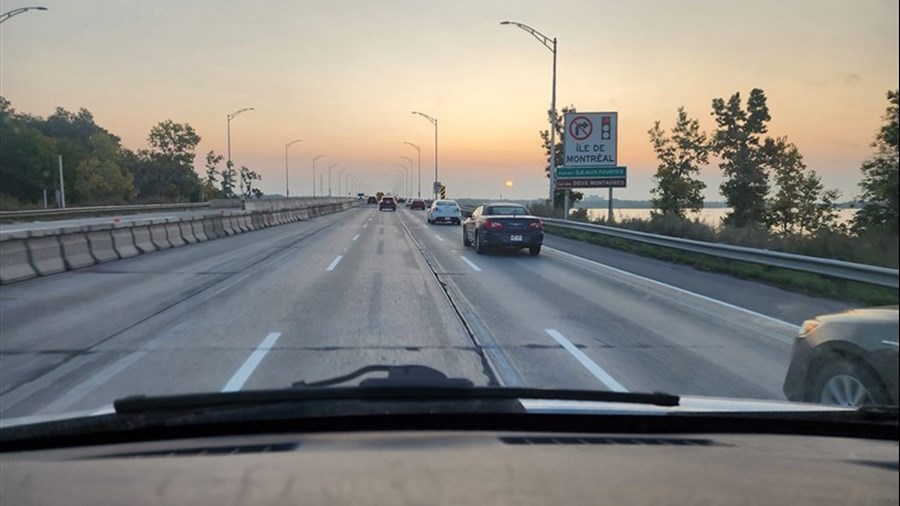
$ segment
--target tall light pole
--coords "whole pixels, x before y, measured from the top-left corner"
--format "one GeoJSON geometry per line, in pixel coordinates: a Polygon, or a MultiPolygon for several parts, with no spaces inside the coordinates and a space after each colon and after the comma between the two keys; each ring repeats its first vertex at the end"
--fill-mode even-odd
{"type": "MultiPolygon", "coordinates": [[[[246,108],[240,109],[234,112],[227,115],[227,169],[231,169],[233,165],[231,154],[231,141],[230,124],[232,119],[244,112],[254,110],[254,108],[246,108]]],[[[243,194],[243,179],[241,179],[240,184],[241,194],[243,194]]]]}
{"type": "Polygon", "coordinates": [[[289,188],[289,183],[288,160],[288,149],[290,146],[303,141],[302,139],[296,139],[285,144],[285,179],[286,197],[290,197],[289,188]]]}
{"type": "Polygon", "coordinates": [[[331,175],[332,168],[340,164],[336,163],[333,163],[335,164],[331,164],[328,168],[328,197],[332,197],[331,175]]]}
{"type": "Polygon", "coordinates": [[[351,188],[350,183],[351,185],[351,177],[355,177],[352,173],[348,173],[345,177],[345,187],[350,194],[355,193],[351,188]]]}
{"type": "Polygon", "coordinates": [[[341,190],[341,182],[342,174],[350,168],[344,168],[340,170],[339,169],[337,179],[338,177],[338,196],[343,196],[343,194],[341,190]]]}
{"type": "Polygon", "coordinates": [[[557,40],[555,37],[551,39],[534,29],[521,23],[510,21],[502,21],[500,25],[513,25],[518,27],[531,34],[548,49],[552,52],[552,85],[551,108],[550,131],[550,196],[551,210],[555,205],[555,192],[557,175],[556,166],[556,153],[555,136],[557,120],[556,99],[557,53],[557,40]]]}
{"type": "MultiPolygon", "coordinates": [[[[438,120],[433,117],[423,113],[414,111],[412,113],[423,117],[433,124],[435,137],[434,144],[435,155],[434,156],[434,182],[437,183],[438,181],[438,120]]],[[[437,200],[437,188],[433,187],[433,191],[434,199],[437,200]]]]}
{"type": "Polygon", "coordinates": [[[403,187],[406,175],[404,171],[396,170],[395,168],[394,174],[395,176],[399,176],[400,180],[400,184],[401,192],[403,187]]]}
{"type": "Polygon", "coordinates": [[[408,185],[408,196],[411,196],[412,190],[412,179],[411,172],[413,168],[413,161],[411,158],[404,156],[399,157],[405,160],[409,163],[409,169],[408,167],[409,172],[407,173],[408,185]]]}
{"type": "Polygon", "coordinates": [[[416,149],[418,156],[418,188],[417,197],[421,198],[421,150],[419,146],[410,142],[404,140],[404,143],[416,149]]]}
{"type": "Polygon", "coordinates": [[[324,155],[319,155],[313,158],[312,161],[312,195],[314,198],[316,194],[315,190],[316,184],[316,177],[315,164],[317,160],[322,158],[326,155],[322,154],[324,155]]]}
{"type": "Polygon", "coordinates": [[[4,13],[0,14],[0,23],[2,23],[14,16],[32,10],[45,11],[49,10],[45,7],[39,6],[34,6],[32,7],[24,7],[13,9],[4,13]]]}
{"type": "Polygon", "coordinates": [[[404,196],[408,196],[410,191],[409,189],[410,185],[409,180],[410,176],[409,172],[410,168],[402,164],[396,164],[403,169],[404,181],[404,196]]]}

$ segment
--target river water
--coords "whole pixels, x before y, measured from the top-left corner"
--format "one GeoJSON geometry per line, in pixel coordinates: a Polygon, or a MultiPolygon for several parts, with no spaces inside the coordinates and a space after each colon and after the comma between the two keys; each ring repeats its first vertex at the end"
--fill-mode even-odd
{"type": "MultiPolygon", "coordinates": [[[[703,222],[713,226],[717,226],[721,223],[721,219],[731,210],[728,208],[711,208],[702,210],[698,213],[689,213],[688,218],[698,218],[703,222]]],[[[650,219],[652,209],[613,209],[616,220],[632,218],[650,219]]],[[[606,219],[608,212],[607,208],[588,208],[588,214],[589,220],[606,219]]],[[[858,209],[843,208],[838,210],[839,221],[844,223],[849,222],[853,217],[858,209]]]]}

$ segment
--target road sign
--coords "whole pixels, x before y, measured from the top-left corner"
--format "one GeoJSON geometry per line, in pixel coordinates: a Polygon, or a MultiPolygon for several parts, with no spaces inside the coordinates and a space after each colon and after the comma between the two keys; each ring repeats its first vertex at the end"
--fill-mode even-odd
{"type": "Polygon", "coordinates": [[[622,188],[626,187],[626,177],[605,177],[603,178],[561,178],[557,179],[556,184],[557,189],[569,189],[592,188],[622,188]]]}
{"type": "Polygon", "coordinates": [[[561,167],[557,169],[557,178],[605,178],[609,177],[618,178],[625,178],[627,170],[626,167],[589,167],[579,168],[561,167]]]}
{"type": "Polygon", "coordinates": [[[445,186],[441,186],[440,191],[440,198],[442,199],[446,199],[446,188],[445,186]]]}
{"type": "Polygon", "coordinates": [[[433,193],[437,194],[443,186],[441,182],[437,181],[436,180],[433,184],[433,193]]]}
{"type": "Polygon", "coordinates": [[[567,168],[582,167],[615,167],[617,163],[617,112],[593,112],[591,113],[569,113],[565,115],[564,160],[563,166],[567,168]]]}

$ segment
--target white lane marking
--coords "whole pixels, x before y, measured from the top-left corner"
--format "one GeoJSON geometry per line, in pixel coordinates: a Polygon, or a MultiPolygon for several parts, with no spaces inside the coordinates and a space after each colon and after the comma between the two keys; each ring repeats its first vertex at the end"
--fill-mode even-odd
{"type": "Polygon", "coordinates": [[[37,414],[46,414],[66,411],[73,405],[96,389],[101,386],[149,353],[145,351],[138,351],[130,354],[113,363],[77,386],[53,402],[41,409],[37,414]]]}
{"type": "Polygon", "coordinates": [[[360,234],[356,234],[352,239],[352,241],[356,241],[360,236],[360,234]]]}
{"type": "Polygon", "coordinates": [[[616,392],[627,392],[628,390],[614,379],[584,353],[555,329],[544,329],[552,337],[565,349],[571,354],[594,376],[609,389],[616,392]]]}
{"type": "Polygon", "coordinates": [[[362,226],[362,228],[366,228],[368,224],[368,222],[362,226]]]}
{"type": "Polygon", "coordinates": [[[444,239],[438,235],[436,234],[434,234],[435,238],[442,242],[444,241],[444,239]]]}
{"type": "Polygon", "coordinates": [[[716,299],[671,285],[649,278],[596,262],[592,260],[577,256],[545,245],[543,249],[604,268],[617,273],[633,277],[652,284],[670,289],[686,295],[696,297],[705,301],[711,302],[757,317],[765,319],[773,323],[786,326],[795,331],[797,325],[741,307],[716,299]]]}
{"type": "Polygon", "coordinates": [[[281,332],[271,332],[267,336],[254,351],[223,388],[221,392],[230,392],[239,391],[259,364],[281,335],[281,332]]]}
{"type": "Polygon", "coordinates": [[[110,414],[115,413],[115,409],[113,404],[107,404],[91,412],[91,416],[110,414]]]}
{"type": "Polygon", "coordinates": [[[343,252],[347,252],[348,248],[344,248],[343,251],[343,252]]]}
{"type": "Polygon", "coordinates": [[[343,257],[342,255],[338,255],[331,263],[326,269],[327,272],[330,272],[334,270],[343,257]]]}
{"type": "Polygon", "coordinates": [[[464,256],[461,256],[462,260],[470,266],[474,271],[479,272],[483,270],[475,264],[464,256]]]}

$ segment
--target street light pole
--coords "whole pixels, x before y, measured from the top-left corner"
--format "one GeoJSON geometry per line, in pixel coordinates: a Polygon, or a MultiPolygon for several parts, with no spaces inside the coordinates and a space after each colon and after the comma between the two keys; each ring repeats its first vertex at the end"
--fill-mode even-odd
{"type": "Polygon", "coordinates": [[[404,183],[404,196],[408,197],[409,193],[409,168],[402,164],[396,164],[403,169],[404,183]]]}
{"type": "Polygon", "coordinates": [[[13,9],[4,13],[0,14],[0,23],[2,23],[14,16],[32,10],[45,11],[49,10],[45,7],[39,6],[35,6],[33,7],[25,7],[13,9]]]}
{"type": "Polygon", "coordinates": [[[315,162],[319,159],[323,158],[326,155],[322,154],[324,155],[319,155],[313,158],[312,161],[312,195],[314,198],[316,194],[315,190],[316,184],[316,179],[315,162]]]}
{"type": "MultiPolygon", "coordinates": [[[[509,21],[502,21],[500,25],[513,25],[518,27],[531,34],[553,54],[551,111],[550,128],[550,196],[551,210],[555,205],[555,193],[557,174],[555,137],[557,121],[556,98],[557,64],[557,39],[548,37],[528,26],[521,23],[509,21]]],[[[567,213],[564,213],[564,219],[567,219],[567,213]]],[[[568,196],[568,189],[565,194],[568,196]]]]}
{"type": "MultiPolygon", "coordinates": [[[[423,117],[433,124],[435,137],[434,142],[434,149],[435,153],[434,158],[434,182],[437,183],[438,181],[438,120],[433,117],[423,113],[414,111],[412,113],[423,117]]],[[[437,189],[433,187],[433,193],[435,201],[437,198],[437,189]]]]}
{"type": "Polygon", "coordinates": [[[409,166],[407,174],[407,197],[411,196],[412,188],[412,182],[411,173],[413,166],[413,160],[405,156],[400,157],[409,162],[409,166]]]}
{"type": "MultiPolygon", "coordinates": [[[[232,119],[244,112],[254,110],[254,108],[246,108],[240,109],[234,112],[227,115],[227,169],[231,169],[233,165],[231,154],[231,142],[230,123],[232,119]]],[[[243,181],[241,178],[240,183],[241,194],[243,194],[243,181]]]]}
{"type": "Polygon", "coordinates": [[[418,156],[418,188],[417,197],[421,198],[421,150],[419,146],[410,142],[404,140],[404,143],[416,149],[418,156]]]}
{"type": "Polygon", "coordinates": [[[328,168],[328,197],[332,197],[331,175],[332,168],[340,164],[336,163],[333,163],[335,164],[331,164],[328,168]]]}
{"type": "Polygon", "coordinates": [[[341,190],[341,182],[342,174],[350,168],[344,168],[340,170],[339,170],[337,178],[338,180],[338,196],[343,196],[343,194],[341,190]]]}
{"type": "Polygon", "coordinates": [[[285,144],[285,179],[286,197],[290,197],[289,188],[289,182],[288,161],[288,149],[290,146],[299,142],[303,142],[302,139],[296,139],[285,144]]]}
{"type": "Polygon", "coordinates": [[[351,188],[351,177],[355,177],[352,173],[348,173],[345,177],[345,183],[344,185],[347,190],[349,194],[355,193],[351,188]]]}

